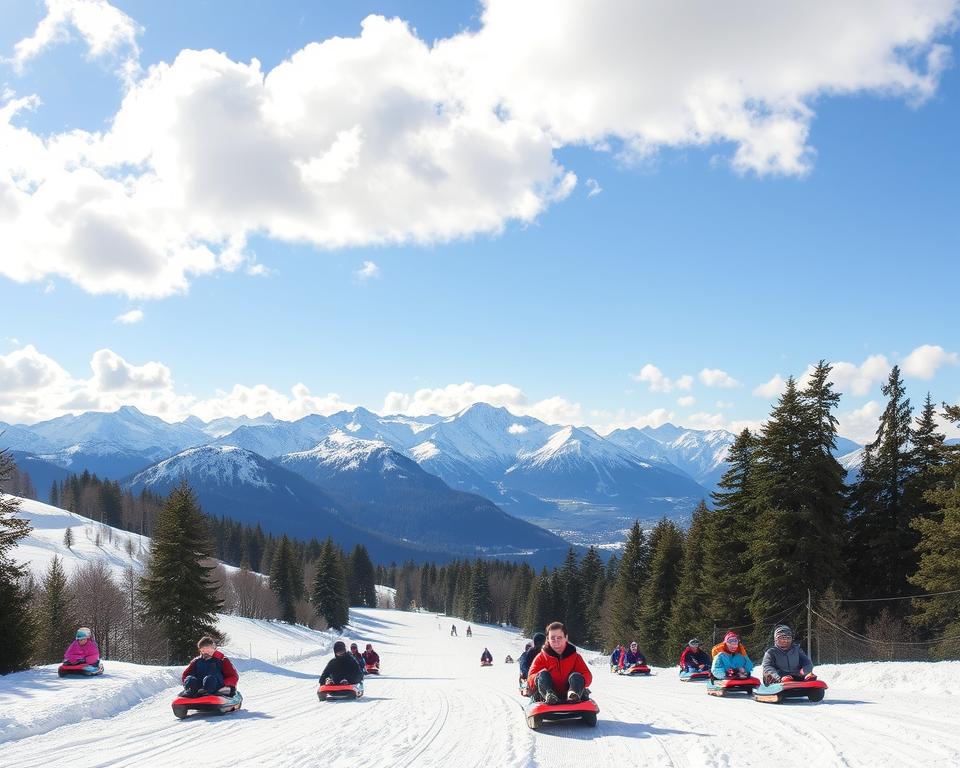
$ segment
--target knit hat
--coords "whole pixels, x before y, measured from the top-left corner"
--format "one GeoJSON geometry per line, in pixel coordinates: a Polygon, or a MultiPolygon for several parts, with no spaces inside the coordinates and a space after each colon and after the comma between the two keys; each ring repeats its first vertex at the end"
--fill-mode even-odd
{"type": "Polygon", "coordinates": [[[92,633],[90,629],[86,627],[79,627],[76,633],[76,639],[89,639],[92,633]]]}
{"type": "Polygon", "coordinates": [[[727,632],[723,639],[723,642],[726,643],[731,640],[735,640],[739,642],[739,638],[737,634],[731,631],[727,632]]]}
{"type": "Polygon", "coordinates": [[[336,641],[333,646],[333,650],[335,654],[339,652],[346,652],[346,647],[344,641],[336,641]]]}
{"type": "Polygon", "coordinates": [[[699,646],[701,643],[699,639],[697,638],[693,638],[688,641],[688,646],[695,647],[695,646],[699,646]]]}
{"type": "Polygon", "coordinates": [[[372,650],[372,645],[371,643],[367,643],[366,645],[366,649],[368,650],[372,650]]]}
{"type": "Polygon", "coordinates": [[[792,631],[789,626],[785,625],[780,625],[775,628],[774,633],[774,641],[781,637],[786,637],[792,639],[793,635],[792,631]]]}
{"type": "Polygon", "coordinates": [[[546,635],[541,632],[537,632],[532,636],[533,643],[533,647],[539,649],[545,643],[546,639],[546,635]]]}

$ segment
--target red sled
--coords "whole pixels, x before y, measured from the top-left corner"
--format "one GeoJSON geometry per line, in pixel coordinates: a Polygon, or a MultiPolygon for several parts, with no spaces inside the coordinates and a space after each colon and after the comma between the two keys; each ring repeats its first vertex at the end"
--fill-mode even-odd
{"type": "Polygon", "coordinates": [[[173,714],[180,719],[185,718],[190,710],[202,712],[212,712],[224,714],[241,709],[242,697],[237,689],[231,697],[228,688],[221,688],[218,693],[192,697],[179,695],[172,703],[173,714]]]}
{"type": "Polygon", "coordinates": [[[619,674],[628,676],[635,675],[651,675],[650,667],[645,664],[636,664],[626,668],[619,670],[619,674]]]}
{"type": "Polygon", "coordinates": [[[806,698],[811,702],[820,702],[824,697],[827,684],[820,680],[803,680],[778,683],[758,686],[754,693],[754,699],[759,702],[780,704],[786,699],[799,698],[806,698]]]}
{"type": "Polygon", "coordinates": [[[349,684],[319,685],[317,692],[318,698],[321,702],[329,700],[353,700],[362,697],[363,693],[363,686],[361,682],[357,684],[349,684]]]}
{"type": "Polygon", "coordinates": [[[91,665],[84,662],[75,663],[63,662],[58,668],[58,677],[73,676],[96,676],[102,674],[104,670],[102,663],[98,661],[96,665],[91,665]]]}
{"type": "Polygon", "coordinates": [[[493,662],[491,661],[481,661],[480,664],[482,666],[493,666],[493,662]]]}
{"type": "Polygon", "coordinates": [[[720,697],[734,693],[742,692],[750,695],[756,687],[761,686],[761,681],[754,677],[747,677],[745,678],[735,678],[711,679],[706,686],[708,694],[720,697]]]}
{"type": "Polygon", "coordinates": [[[366,674],[370,674],[379,675],[380,673],[378,664],[365,664],[365,670],[366,674]]]}
{"type": "Polygon", "coordinates": [[[529,729],[537,730],[544,722],[554,722],[570,720],[580,720],[589,727],[596,727],[599,708],[593,699],[575,703],[567,702],[554,705],[549,705],[543,702],[531,702],[526,711],[526,719],[529,729]]]}
{"type": "Polygon", "coordinates": [[[701,680],[709,680],[710,676],[711,676],[709,671],[701,671],[691,672],[681,671],[679,676],[682,682],[687,682],[701,680]]]}

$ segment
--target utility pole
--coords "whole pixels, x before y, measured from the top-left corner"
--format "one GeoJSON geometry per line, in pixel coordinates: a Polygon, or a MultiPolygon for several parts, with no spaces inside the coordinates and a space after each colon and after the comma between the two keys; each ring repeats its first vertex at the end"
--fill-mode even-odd
{"type": "Polygon", "coordinates": [[[811,652],[812,621],[811,591],[808,587],[807,612],[807,656],[812,659],[811,652]]]}

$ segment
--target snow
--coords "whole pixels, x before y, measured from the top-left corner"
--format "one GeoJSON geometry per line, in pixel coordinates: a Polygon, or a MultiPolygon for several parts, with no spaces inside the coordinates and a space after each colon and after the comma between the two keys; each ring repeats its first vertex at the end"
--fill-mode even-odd
{"type": "Polygon", "coordinates": [[[101,678],[59,680],[52,666],[0,678],[0,766],[179,766],[201,760],[205,767],[234,766],[458,766],[657,766],[950,766],[960,764],[960,745],[953,731],[959,704],[950,684],[960,672],[960,662],[827,665],[817,668],[830,687],[823,703],[759,704],[744,698],[710,698],[699,683],[679,683],[675,669],[656,668],[650,678],[624,678],[608,674],[602,659],[592,654],[593,692],[601,710],[596,730],[575,723],[546,726],[536,732],[527,729],[516,685],[517,666],[502,663],[506,652],[517,658],[525,641],[512,629],[473,624],[473,638],[465,638],[466,622],[448,617],[374,609],[354,609],[345,639],[371,643],[381,656],[383,677],[367,679],[362,700],[320,704],[315,697],[316,678],[327,658],[331,636],[297,627],[226,617],[220,619],[231,637],[226,648],[240,668],[243,710],[227,716],[193,715],[181,722],[170,711],[179,670],[108,663],[101,678]],[[481,669],[478,657],[485,646],[494,654],[495,666],[481,669]],[[255,659],[247,661],[242,646],[253,645],[255,659]],[[451,622],[457,624],[459,637],[449,636],[451,622]]]}

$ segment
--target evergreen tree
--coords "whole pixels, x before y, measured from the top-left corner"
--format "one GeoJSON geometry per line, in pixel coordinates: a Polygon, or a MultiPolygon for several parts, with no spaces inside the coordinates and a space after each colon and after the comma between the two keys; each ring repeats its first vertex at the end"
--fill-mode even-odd
{"type": "MultiPolygon", "coordinates": [[[[19,541],[30,533],[31,529],[27,521],[16,517],[20,502],[18,498],[0,493],[0,615],[3,619],[5,641],[0,644],[0,675],[26,668],[31,654],[31,644],[34,633],[33,621],[29,608],[29,594],[22,584],[26,569],[14,561],[12,554],[19,541]]],[[[0,482],[6,481],[15,466],[7,450],[0,450],[0,482]]]]}
{"type": "Polygon", "coordinates": [[[74,538],[72,528],[68,526],[64,532],[63,543],[68,549],[72,549],[74,538]]]}
{"type": "Polygon", "coordinates": [[[215,634],[215,614],[222,606],[212,574],[216,566],[203,564],[214,552],[206,520],[198,508],[192,489],[184,482],[170,494],[157,516],[154,524],[150,559],[140,587],[145,617],[159,626],[161,637],[166,640],[168,661],[172,663],[186,662],[194,654],[197,640],[204,634],[215,634]]]}
{"type": "Polygon", "coordinates": [[[671,608],[667,632],[668,636],[667,655],[672,648],[678,657],[687,640],[694,636],[699,636],[703,641],[708,635],[712,622],[703,615],[704,589],[702,577],[704,554],[704,534],[710,512],[702,500],[693,512],[690,525],[684,537],[684,548],[680,579],[671,608]]]}
{"type": "Polygon", "coordinates": [[[636,520],[629,534],[620,559],[616,580],[612,588],[610,626],[607,636],[614,643],[629,642],[628,638],[635,634],[639,611],[640,593],[646,577],[645,565],[648,561],[646,536],[636,520]]]}
{"type": "Polygon", "coordinates": [[[524,630],[528,636],[538,631],[544,631],[548,623],[554,620],[553,612],[550,578],[545,566],[533,582],[525,613],[524,630]]]}
{"type": "Polygon", "coordinates": [[[577,643],[583,643],[586,623],[584,615],[584,610],[581,575],[575,551],[570,547],[562,567],[559,572],[560,587],[559,594],[560,610],[558,615],[565,624],[568,636],[574,638],[577,643]]]}
{"type": "Polygon", "coordinates": [[[296,620],[296,603],[298,590],[296,583],[297,574],[294,564],[294,558],[288,537],[284,534],[275,552],[270,573],[270,587],[276,596],[279,607],[281,620],[290,624],[294,624],[296,620]]]}
{"type": "Polygon", "coordinates": [[[329,627],[340,630],[349,622],[349,605],[346,578],[343,562],[331,539],[327,539],[317,563],[317,569],[313,585],[312,598],[316,614],[324,619],[329,627]]]}
{"type": "Polygon", "coordinates": [[[584,610],[583,614],[584,626],[581,642],[585,647],[599,649],[603,648],[603,628],[601,620],[602,608],[606,590],[606,581],[603,563],[596,549],[591,545],[580,566],[581,594],[581,604],[584,610]]]}
{"type": "Polygon", "coordinates": [[[51,485],[51,489],[49,495],[49,504],[55,507],[59,507],[59,493],[57,481],[53,480],[51,485]]]}
{"type": "Polygon", "coordinates": [[[939,431],[936,419],[936,409],[928,392],[924,405],[912,434],[911,473],[904,486],[904,503],[908,509],[906,513],[913,519],[920,517],[925,518],[934,515],[937,508],[926,499],[926,494],[937,488],[942,478],[941,469],[946,462],[948,453],[944,434],[939,431]]]}
{"type": "MultiPolygon", "coordinates": [[[[911,524],[920,537],[917,547],[919,562],[917,570],[910,578],[910,583],[928,593],[953,592],[912,601],[917,612],[911,620],[935,634],[941,641],[933,650],[936,656],[942,658],[956,658],[960,650],[960,554],[960,445],[952,445],[944,449],[944,462],[939,471],[941,481],[925,494],[925,501],[934,507],[934,513],[928,517],[918,517],[911,524]]],[[[960,406],[944,406],[945,416],[951,422],[960,425],[960,406]]]]}
{"type": "Polygon", "coordinates": [[[529,564],[524,562],[520,566],[514,576],[511,589],[509,618],[508,622],[514,626],[520,627],[524,626],[526,603],[532,587],[535,575],[529,564]]]}
{"type": "Polygon", "coordinates": [[[909,591],[908,576],[915,572],[917,561],[915,548],[919,541],[919,531],[910,527],[911,511],[904,502],[905,487],[912,471],[912,410],[901,379],[899,367],[895,365],[882,392],[888,399],[876,433],[876,439],[864,448],[859,480],[852,491],[851,532],[847,558],[852,562],[851,581],[859,595],[893,597],[906,595],[909,591]]]}
{"type": "Polygon", "coordinates": [[[676,649],[671,646],[668,630],[671,606],[679,586],[684,552],[682,533],[674,523],[664,518],[652,530],[649,541],[651,552],[649,574],[641,590],[639,607],[637,640],[649,659],[655,663],[669,664],[676,654],[676,649]]]}
{"type": "Polygon", "coordinates": [[[38,637],[38,657],[41,663],[52,663],[63,659],[64,652],[71,642],[76,625],[74,612],[75,600],[68,586],[66,576],[61,558],[55,555],[51,561],[42,582],[42,593],[39,606],[38,637]]]}
{"type": "Polygon", "coordinates": [[[485,564],[478,558],[474,563],[471,579],[471,586],[469,604],[469,609],[467,613],[467,619],[475,622],[490,623],[492,604],[490,591],[485,564]]]}
{"type": "Polygon", "coordinates": [[[367,550],[362,544],[357,544],[350,557],[350,588],[351,600],[356,599],[355,605],[371,607],[376,607],[375,570],[367,550]]]}

